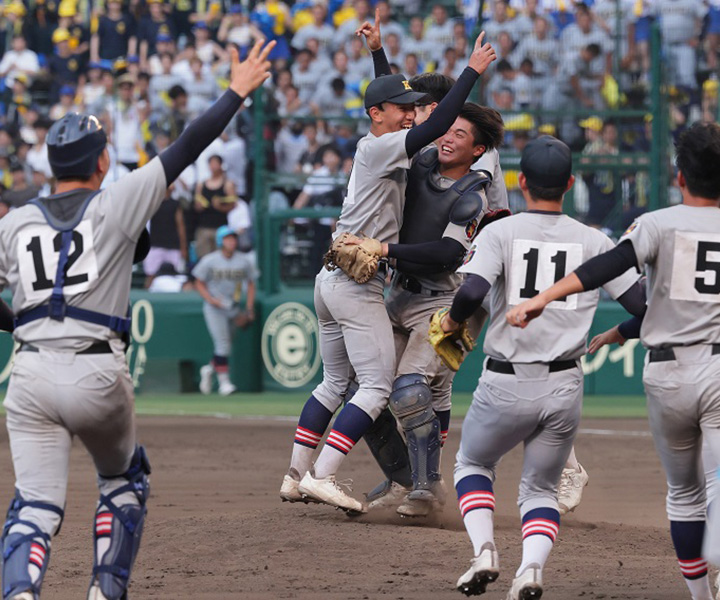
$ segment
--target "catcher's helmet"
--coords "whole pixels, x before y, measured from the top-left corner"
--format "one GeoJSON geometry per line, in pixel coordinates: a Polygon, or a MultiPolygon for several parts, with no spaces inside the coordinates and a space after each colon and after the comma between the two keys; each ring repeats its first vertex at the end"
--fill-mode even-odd
{"type": "Polygon", "coordinates": [[[50,165],[53,173],[57,179],[88,178],[95,172],[98,158],[107,145],[107,136],[101,124],[95,116],[70,112],[53,124],[49,131],[46,139],[50,165]]]}

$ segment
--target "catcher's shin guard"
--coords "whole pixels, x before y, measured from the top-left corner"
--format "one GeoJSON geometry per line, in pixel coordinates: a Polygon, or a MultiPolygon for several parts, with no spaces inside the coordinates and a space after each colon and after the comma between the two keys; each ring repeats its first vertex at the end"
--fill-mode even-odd
{"type": "Polygon", "coordinates": [[[395,415],[402,425],[407,443],[412,471],[413,486],[415,490],[431,490],[440,479],[440,423],[432,407],[432,393],[423,375],[417,374],[401,375],[395,380],[390,398],[390,405],[395,415]]]}
{"type": "MultiPolygon", "coordinates": [[[[30,594],[32,598],[39,598],[43,580],[49,563],[52,534],[42,531],[35,523],[20,517],[21,509],[29,509],[52,512],[59,516],[59,521],[53,528],[55,533],[59,532],[64,514],[63,509],[48,503],[24,500],[17,490],[16,495],[11,502],[2,534],[3,557],[2,562],[2,599],[6,600],[24,592],[30,594]]],[[[58,519],[52,517],[53,522],[58,519]]]]}
{"type": "Polygon", "coordinates": [[[411,470],[411,466],[408,455],[408,450],[404,440],[397,428],[397,422],[390,410],[384,409],[363,436],[375,459],[388,480],[396,482],[408,489],[413,484],[411,470]]]}
{"type": "Polygon", "coordinates": [[[92,594],[93,587],[99,587],[103,597],[109,600],[125,600],[133,565],[139,549],[145,517],[147,512],[146,503],[150,490],[148,476],[151,471],[143,446],[137,446],[129,469],[122,475],[115,477],[100,477],[107,480],[124,479],[128,481],[108,494],[101,494],[95,516],[94,541],[95,558],[90,589],[92,594]],[[134,495],[136,502],[119,504],[119,499],[129,494],[134,495]]]}

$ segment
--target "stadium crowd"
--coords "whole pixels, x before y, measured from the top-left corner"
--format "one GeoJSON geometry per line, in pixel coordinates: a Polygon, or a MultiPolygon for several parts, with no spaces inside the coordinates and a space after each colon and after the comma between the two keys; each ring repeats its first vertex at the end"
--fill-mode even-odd
{"type": "MultiPolygon", "coordinates": [[[[648,152],[652,117],[612,120],[593,116],[593,112],[622,107],[647,108],[651,74],[650,35],[653,20],[660,22],[663,58],[670,88],[670,123],[674,135],[696,120],[717,120],[720,0],[509,0],[458,0],[457,5],[416,0],[315,0],[287,3],[275,0],[7,0],[0,16],[0,216],[36,196],[49,193],[53,184],[44,140],[50,124],[70,110],[96,113],[110,134],[112,166],[108,182],[147,162],[174,140],[193,117],[215,100],[227,84],[229,45],[238,46],[242,56],[256,39],[274,39],[273,76],[265,91],[264,110],[270,117],[264,135],[271,142],[266,165],[279,174],[298,174],[272,190],[271,208],[339,206],[357,140],[368,131],[361,97],[373,75],[372,60],[354,29],[379,10],[385,51],[394,71],[410,76],[435,70],[455,78],[467,62],[469,37],[482,27],[499,56],[482,80],[479,99],[506,115],[506,138],[501,153],[517,156],[531,138],[540,133],[555,134],[583,154],[607,156],[625,152],[648,152]]],[[[215,247],[214,232],[223,224],[240,233],[241,248],[250,249],[253,239],[251,213],[253,108],[241,112],[229,128],[174,185],[162,209],[150,224],[154,246],[144,265],[148,285],[157,272],[181,272],[215,247]]],[[[642,210],[649,186],[645,174],[592,169],[582,179],[591,199],[585,220],[601,226],[618,201],[642,210]]],[[[332,220],[310,223],[297,220],[292,225],[308,230],[311,239],[329,235],[332,220]]],[[[509,168],[505,176],[514,209],[520,209],[515,172],[509,168]]]]}

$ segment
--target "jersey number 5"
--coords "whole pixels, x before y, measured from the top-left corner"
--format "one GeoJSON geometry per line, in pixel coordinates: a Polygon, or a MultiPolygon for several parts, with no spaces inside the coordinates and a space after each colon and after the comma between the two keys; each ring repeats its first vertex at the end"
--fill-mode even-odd
{"type": "Polygon", "coordinates": [[[674,252],[672,258],[672,276],[670,286],[670,299],[679,300],[701,302],[720,303],[720,234],[703,232],[683,232],[675,231],[674,252]]]}

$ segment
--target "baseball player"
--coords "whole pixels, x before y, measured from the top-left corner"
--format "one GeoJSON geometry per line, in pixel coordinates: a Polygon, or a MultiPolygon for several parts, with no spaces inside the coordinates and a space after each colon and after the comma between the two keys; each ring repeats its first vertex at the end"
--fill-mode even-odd
{"type": "MultiPolygon", "coordinates": [[[[461,514],[475,551],[470,569],[459,578],[456,588],[469,596],[484,593],[487,585],[499,576],[498,554],[494,543],[493,526],[495,468],[501,457],[521,442],[526,446],[518,502],[522,519],[523,555],[507,598],[511,600],[538,598],[542,595],[542,571],[560,527],[556,488],[579,425],[584,377],[579,363],[599,297],[598,291],[554,303],[550,318],[530,336],[519,335],[504,322],[507,307],[535,294],[545,281],[555,281],[584,260],[613,247],[609,237],[562,214],[562,198],[573,184],[571,152],[564,143],[547,135],[530,142],[522,153],[519,183],[529,211],[490,224],[481,231],[460,272],[468,275],[441,324],[445,332],[454,332],[479,308],[490,291],[490,320],[484,343],[485,366],[465,420],[455,467],[455,482],[461,514]]],[[[645,306],[643,290],[633,269],[606,284],[605,289],[634,314],[641,314],[645,306]]]]}
{"type": "Polygon", "coordinates": [[[639,333],[641,341],[648,351],[643,377],[647,397],[650,426],[668,483],[667,508],[671,534],[682,574],[694,600],[710,600],[712,595],[702,552],[706,513],[705,479],[700,458],[703,438],[708,445],[714,465],[720,463],[720,381],[716,375],[720,366],[720,234],[720,174],[716,168],[720,157],[720,125],[713,123],[697,123],[680,136],[676,146],[677,181],[683,196],[682,204],[642,215],[630,226],[614,249],[586,263],[545,291],[508,311],[507,323],[522,327],[541,314],[544,308],[559,297],[571,301],[576,293],[594,289],[630,267],[647,272],[648,302],[639,333]]]}
{"type": "Polygon", "coordinates": [[[119,600],[125,597],[145,520],[150,468],[144,449],[136,443],[132,385],[120,336],[130,331],[128,312],[131,266],[135,245],[148,220],[159,207],[170,184],[226,126],[246,97],[269,77],[268,45],[263,51],[258,43],[243,64],[233,49],[230,89],[159,157],[100,191],[101,184],[110,165],[106,134],[95,116],[70,113],[54,124],[47,137],[49,161],[58,183],[55,195],[34,200],[0,221],[0,287],[8,286],[13,293],[14,337],[19,344],[4,404],[16,480],[16,491],[3,529],[2,600],[37,600],[49,562],[52,537],[58,532],[63,518],[71,441],[77,435],[92,456],[98,475],[99,497],[93,526],[94,560],[88,600],[119,600]]]}
{"type": "MultiPolygon", "coordinates": [[[[386,302],[395,333],[398,356],[398,375],[418,374],[417,355],[430,350],[427,340],[426,326],[430,316],[449,301],[461,278],[447,272],[449,264],[454,269],[460,262],[467,248],[461,249],[462,254],[449,261],[443,244],[451,244],[452,236],[445,237],[438,229],[444,215],[438,212],[434,203],[425,204],[415,199],[416,194],[423,198],[426,194],[429,171],[420,167],[419,161],[409,173],[409,186],[406,193],[411,202],[406,204],[404,222],[400,234],[401,243],[435,242],[428,246],[405,249],[412,254],[405,257],[405,270],[410,269],[409,277],[398,268],[397,280],[414,279],[413,271],[419,268],[426,271],[439,259],[439,272],[425,277],[425,290],[416,285],[415,297],[405,282],[399,299],[392,293],[400,288],[394,285],[386,302]],[[454,281],[453,292],[439,293],[437,279],[454,281]],[[425,250],[420,257],[413,254],[418,249],[425,250]],[[416,359],[402,360],[403,353],[416,359]],[[413,365],[417,366],[415,371],[407,371],[413,365]],[[428,308],[427,315],[422,309],[422,305],[428,308]]],[[[387,479],[367,494],[368,509],[394,507],[403,516],[426,516],[442,491],[441,478],[429,485],[429,475],[418,473],[418,463],[428,468],[428,460],[418,461],[418,454],[411,454],[408,464],[406,446],[388,409],[385,409],[364,437],[387,479]],[[426,482],[424,487],[436,489],[434,493],[427,489],[416,489],[419,477],[426,482]],[[410,478],[414,472],[413,492],[408,499],[410,478]]],[[[482,185],[490,210],[507,209],[508,200],[497,151],[492,145],[486,143],[487,150],[468,167],[462,159],[458,159],[464,176],[470,169],[486,173],[493,185],[482,185]]],[[[425,373],[430,378],[434,412],[439,421],[441,447],[445,442],[449,428],[452,380],[455,374],[434,357],[432,367],[438,369],[437,374],[425,373]]],[[[425,121],[452,86],[453,79],[437,73],[427,73],[415,77],[410,81],[414,88],[429,95],[416,111],[416,125],[425,121]]],[[[559,507],[561,514],[574,509],[580,502],[583,488],[587,483],[587,472],[578,464],[572,449],[559,486],[559,507]]],[[[389,73],[390,69],[382,47],[377,17],[375,27],[365,22],[357,32],[365,37],[372,52],[376,77],[389,73]]],[[[475,121],[480,130],[487,129],[486,141],[492,139],[497,119],[475,121]]],[[[487,314],[480,310],[472,321],[472,337],[478,337],[487,314]]],[[[425,446],[425,456],[428,445],[437,448],[431,434],[425,446]]],[[[478,226],[464,226],[477,234],[478,226]]],[[[441,177],[440,183],[453,184],[445,177],[441,177]]],[[[413,438],[411,447],[418,447],[418,440],[413,438]]],[[[426,417],[432,424],[432,414],[427,412],[426,417]]],[[[418,413],[424,405],[420,401],[417,406],[418,413]]],[[[432,456],[439,460],[438,448],[432,456]]],[[[406,436],[416,437],[414,433],[406,431],[406,436]]],[[[471,243],[465,236],[461,243],[471,243]]],[[[390,406],[396,407],[391,396],[390,406]]],[[[448,201],[453,193],[448,192],[448,201]]],[[[439,471],[433,475],[439,478],[439,471]]]]}
{"type": "Polygon", "coordinates": [[[232,335],[234,326],[245,327],[255,319],[254,306],[256,288],[257,270],[253,253],[241,253],[237,251],[238,241],[236,233],[228,226],[222,226],[217,230],[215,242],[218,250],[204,256],[191,272],[196,279],[196,289],[204,299],[203,312],[207,328],[213,341],[214,351],[211,363],[200,368],[200,391],[206,395],[211,392],[213,383],[213,374],[217,375],[220,395],[226,396],[235,392],[236,388],[232,383],[229,376],[229,358],[231,351],[232,335]],[[241,310],[240,301],[243,296],[243,288],[245,288],[245,311],[241,310]]]}
{"type": "MultiPolygon", "coordinates": [[[[297,428],[290,468],[283,481],[280,494],[284,500],[300,500],[303,496],[351,511],[364,512],[363,504],[347,495],[336,483],[335,475],[344,458],[387,404],[395,374],[395,355],[392,328],[385,308],[383,294],[385,271],[384,265],[368,283],[358,284],[340,270],[321,270],[316,279],[315,306],[320,328],[320,345],[324,368],[324,379],[305,404],[297,428]],[[354,372],[360,388],[341,411],[311,472],[310,463],[313,453],[350,384],[354,372]]],[[[360,140],[335,236],[345,233],[361,232],[384,243],[396,243],[401,224],[407,176],[412,157],[429,143],[444,134],[453,123],[477,78],[495,58],[494,51],[481,34],[477,40],[468,66],[439,107],[424,124],[414,128],[415,104],[425,96],[415,91],[401,74],[379,77],[371,82],[366,90],[365,106],[371,121],[371,132],[360,140]]]]}

